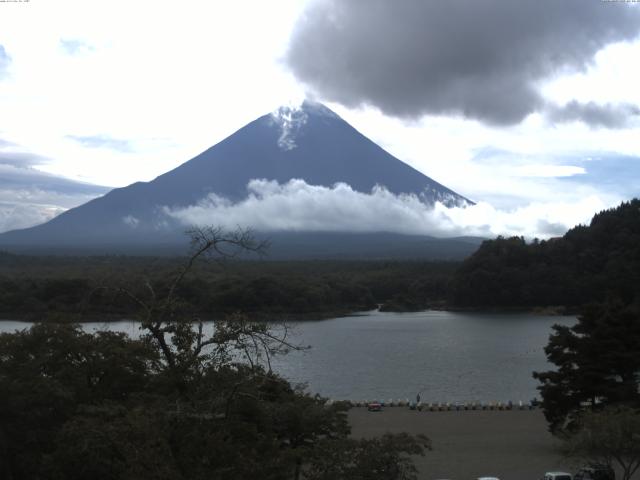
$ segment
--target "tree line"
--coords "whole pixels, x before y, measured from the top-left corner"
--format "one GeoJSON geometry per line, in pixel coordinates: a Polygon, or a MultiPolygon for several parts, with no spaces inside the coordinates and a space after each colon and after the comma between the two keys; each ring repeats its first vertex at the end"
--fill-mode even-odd
{"type": "MultiPolygon", "coordinates": [[[[260,315],[266,318],[285,315],[323,317],[376,308],[381,303],[388,309],[397,311],[425,309],[430,305],[442,305],[446,299],[448,283],[457,264],[451,262],[367,261],[316,261],[276,262],[244,259],[224,262],[204,262],[195,266],[190,277],[185,279],[179,287],[181,297],[193,312],[205,316],[222,315],[238,311],[260,315]]],[[[148,281],[158,292],[166,288],[171,272],[180,267],[181,258],[105,257],[34,257],[0,254],[0,314],[7,318],[42,320],[70,320],[82,321],[92,318],[121,317],[135,312],[136,305],[113,289],[103,289],[124,284],[131,290],[140,290],[148,281]]]]}
{"type": "MultiPolygon", "coordinates": [[[[528,242],[522,237],[502,238],[485,241],[475,253],[463,262],[387,261],[257,261],[241,260],[199,265],[180,287],[182,296],[195,312],[204,315],[224,314],[239,310],[266,315],[307,315],[323,317],[381,306],[383,310],[406,311],[430,308],[526,308],[552,306],[566,307],[568,311],[578,311],[582,305],[614,297],[629,303],[640,296],[640,200],[636,199],[595,215],[589,225],[575,227],[560,238],[528,242]]],[[[127,315],[136,308],[133,303],[98,287],[126,283],[133,289],[149,281],[158,291],[166,287],[166,278],[182,262],[181,258],[107,256],[97,257],[39,257],[19,256],[0,252],[0,313],[6,317],[59,320],[63,318],[82,320],[89,316],[127,315]]]]}
{"type": "Polygon", "coordinates": [[[634,199],[615,208],[601,212],[595,215],[588,226],[580,225],[568,231],[563,237],[540,241],[526,242],[523,237],[499,238],[484,242],[472,256],[465,260],[456,272],[451,284],[450,302],[456,306],[489,307],[520,307],[565,306],[575,310],[584,305],[614,297],[625,303],[640,301],[640,200],[634,199]]]}

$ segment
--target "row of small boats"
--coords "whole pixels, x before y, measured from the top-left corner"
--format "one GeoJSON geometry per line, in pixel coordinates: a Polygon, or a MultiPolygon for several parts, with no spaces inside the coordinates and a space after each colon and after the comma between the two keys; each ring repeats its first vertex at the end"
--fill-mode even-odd
{"type": "Polygon", "coordinates": [[[349,401],[348,403],[353,407],[366,407],[370,410],[380,410],[385,407],[407,407],[413,410],[426,411],[454,411],[477,410],[532,410],[538,407],[538,402],[534,400],[527,402],[520,401],[516,402],[509,401],[507,402],[490,402],[486,403],[480,402],[456,403],[432,403],[414,402],[407,400],[396,400],[398,401],[389,400],[388,402],[378,401],[349,401]]]}

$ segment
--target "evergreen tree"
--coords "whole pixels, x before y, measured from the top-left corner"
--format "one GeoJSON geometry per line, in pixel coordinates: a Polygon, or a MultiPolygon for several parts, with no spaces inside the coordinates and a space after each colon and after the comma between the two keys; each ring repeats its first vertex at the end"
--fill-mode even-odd
{"type": "Polygon", "coordinates": [[[573,327],[556,325],[545,351],[550,362],[557,366],[557,370],[542,372],[534,372],[533,376],[543,384],[538,387],[543,398],[542,405],[552,433],[574,428],[579,415],[584,409],[597,410],[609,405],[619,405],[640,406],[640,313],[636,307],[611,302],[606,304],[593,305],[586,308],[573,327]]]}

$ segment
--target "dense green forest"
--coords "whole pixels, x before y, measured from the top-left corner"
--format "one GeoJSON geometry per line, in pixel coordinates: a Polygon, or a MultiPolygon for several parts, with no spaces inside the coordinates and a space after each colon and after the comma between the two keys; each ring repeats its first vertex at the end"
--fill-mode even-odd
{"type": "MultiPolygon", "coordinates": [[[[395,261],[276,261],[254,259],[205,262],[195,267],[190,277],[180,285],[180,294],[187,309],[204,316],[241,311],[268,317],[272,315],[292,315],[315,318],[374,308],[380,304],[391,310],[416,310],[445,303],[448,283],[458,264],[453,262],[395,261]]],[[[137,307],[131,300],[117,291],[124,285],[134,291],[144,291],[149,283],[157,292],[167,288],[167,279],[184,263],[184,258],[107,256],[95,257],[53,257],[23,256],[0,253],[0,314],[6,318],[83,320],[90,317],[121,316],[134,312],[137,307]]]]}
{"type": "MultiPolygon", "coordinates": [[[[532,308],[558,306],[571,312],[588,303],[615,297],[628,304],[640,297],[640,200],[633,200],[594,216],[589,226],[576,226],[560,238],[528,242],[522,236],[485,241],[477,252],[463,262],[403,261],[275,261],[252,259],[203,262],[180,287],[185,309],[203,316],[213,316],[242,311],[268,319],[272,317],[321,318],[381,306],[382,310],[405,311],[429,308],[532,308]]],[[[29,256],[0,253],[0,315],[5,318],[56,320],[77,320],[126,316],[136,310],[135,302],[117,292],[120,286],[141,292],[151,286],[159,292],[167,288],[167,280],[185,261],[180,257],[84,256],[29,256]]]]}
{"type": "Polygon", "coordinates": [[[463,262],[457,271],[451,284],[451,301],[455,306],[472,307],[519,307],[564,306],[574,309],[585,304],[615,297],[625,303],[640,301],[640,200],[634,199],[615,208],[596,214],[588,226],[578,226],[568,231],[563,237],[542,241],[526,242],[522,237],[502,238],[484,242],[476,253],[463,262]]]}

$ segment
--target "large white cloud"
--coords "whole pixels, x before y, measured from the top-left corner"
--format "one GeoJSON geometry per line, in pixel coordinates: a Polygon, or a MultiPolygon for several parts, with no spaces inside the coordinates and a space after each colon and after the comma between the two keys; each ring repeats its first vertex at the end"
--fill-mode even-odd
{"type": "Polygon", "coordinates": [[[499,210],[484,201],[470,207],[448,208],[438,202],[433,206],[423,204],[416,195],[395,195],[380,186],[369,193],[356,192],[349,185],[339,183],[331,187],[310,185],[302,180],[292,180],[284,184],[265,180],[253,180],[248,184],[249,196],[244,200],[236,203],[212,194],[195,205],[180,209],[164,208],[167,214],[187,225],[193,224],[200,225],[215,224],[233,228],[237,226],[249,227],[262,231],[315,231],[390,232],[439,236],[443,237],[468,235],[481,236],[512,235],[545,238],[560,235],[576,224],[588,222],[595,212],[608,206],[595,195],[572,202],[533,203],[513,210],[499,210]]]}

